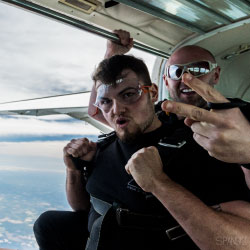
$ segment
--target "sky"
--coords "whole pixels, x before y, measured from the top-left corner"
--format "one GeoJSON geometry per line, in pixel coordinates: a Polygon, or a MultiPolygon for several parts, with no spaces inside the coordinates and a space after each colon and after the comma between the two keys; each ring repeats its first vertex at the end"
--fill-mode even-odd
{"type": "MultiPolygon", "coordinates": [[[[64,115],[57,116],[53,115],[40,117],[0,115],[0,243],[0,248],[4,242],[10,244],[11,239],[16,243],[19,249],[34,249],[34,239],[31,230],[34,219],[45,208],[56,208],[46,197],[54,197],[58,200],[59,208],[63,209],[66,203],[65,198],[61,199],[62,194],[64,196],[65,167],[63,163],[62,154],[63,147],[73,138],[85,136],[92,140],[96,140],[96,136],[100,133],[97,129],[83,122],[64,115]],[[51,187],[47,183],[36,185],[36,178],[44,175],[50,173],[51,178],[60,178],[60,185],[51,189],[57,188],[56,194],[49,194],[47,190],[51,187]],[[22,232],[19,238],[14,237],[14,232],[9,232],[3,225],[7,223],[13,227],[26,222],[30,228],[29,233],[22,232]],[[43,201],[37,204],[36,199],[28,193],[28,189],[40,194],[48,194],[40,197],[43,201]],[[9,186],[13,189],[16,193],[13,197],[12,193],[8,193],[9,186]],[[12,217],[19,211],[21,217],[12,217]],[[10,205],[5,202],[13,198],[10,205]],[[27,206],[26,210],[21,213],[21,209],[27,206]],[[33,200],[27,201],[28,197],[33,200]],[[22,243],[23,248],[19,247],[22,243]]],[[[92,85],[91,74],[96,66],[103,58],[105,52],[106,40],[102,38],[26,11],[4,4],[0,2],[0,103],[42,97],[72,93],[89,90],[92,85]]],[[[151,73],[155,56],[133,49],[130,53],[144,59],[151,73]]],[[[17,248],[15,244],[11,248],[17,248]]]]}
{"type": "MultiPolygon", "coordinates": [[[[106,40],[99,37],[47,18],[1,3],[0,4],[0,90],[0,103],[19,100],[76,92],[90,90],[92,85],[91,74],[96,66],[103,58],[106,46],[106,40]]],[[[47,145],[57,140],[62,144],[70,137],[77,137],[83,134],[97,134],[99,131],[83,123],[65,116],[48,116],[36,118],[26,116],[20,117],[0,116],[0,156],[4,154],[12,155],[19,146],[14,143],[23,143],[17,154],[28,154],[35,150],[34,144],[35,140],[39,146],[36,154],[51,154],[51,151],[44,148],[43,152],[39,153],[39,148],[47,138],[46,143],[47,145]]],[[[152,69],[154,60],[154,56],[133,49],[130,53],[144,59],[151,71],[152,69]]],[[[61,154],[55,153],[61,159],[61,154]]]]}

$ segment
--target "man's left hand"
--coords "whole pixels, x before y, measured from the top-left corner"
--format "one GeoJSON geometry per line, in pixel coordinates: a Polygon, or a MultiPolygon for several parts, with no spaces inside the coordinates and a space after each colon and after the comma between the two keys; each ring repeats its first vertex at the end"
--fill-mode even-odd
{"type": "Polygon", "coordinates": [[[149,192],[153,192],[154,189],[156,185],[159,181],[164,181],[168,179],[166,175],[163,171],[163,165],[158,151],[156,147],[150,146],[152,147],[143,148],[138,151],[132,155],[132,156],[126,165],[125,168],[128,173],[131,174],[136,182],[144,191],[149,192]]]}

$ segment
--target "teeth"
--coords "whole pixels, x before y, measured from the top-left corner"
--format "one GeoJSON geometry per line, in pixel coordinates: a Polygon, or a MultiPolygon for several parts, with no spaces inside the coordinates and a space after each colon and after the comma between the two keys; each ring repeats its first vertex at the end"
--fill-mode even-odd
{"type": "Polygon", "coordinates": [[[182,92],[185,93],[193,92],[193,90],[191,89],[183,89],[182,92]]]}

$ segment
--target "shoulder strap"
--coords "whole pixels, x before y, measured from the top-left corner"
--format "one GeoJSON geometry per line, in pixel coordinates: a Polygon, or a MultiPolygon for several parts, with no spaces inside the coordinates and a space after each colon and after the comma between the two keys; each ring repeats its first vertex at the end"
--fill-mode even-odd
{"type": "MultiPolygon", "coordinates": [[[[102,149],[110,144],[116,139],[116,135],[115,131],[112,132],[107,134],[103,134],[99,136],[98,135],[97,148],[96,155],[99,154],[100,149],[102,149]]],[[[81,168],[83,172],[83,175],[86,182],[87,180],[91,174],[92,171],[94,167],[93,160],[89,162],[83,161],[80,160],[82,164],[81,163],[81,168]]]]}
{"type": "MultiPolygon", "coordinates": [[[[240,109],[241,111],[248,121],[250,121],[250,103],[239,99],[235,99],[238,101],[240,101],[245,104],[244,106],[240,107],[240,109]]],[[[233,100],[235,100],[234,98],[233,100]]]]}
{"type": "Polygon", "coordinates": [[[99,136],[98,135],[98,140],[97,142],[98,148],[102,148],[108,145],[113,142],[116,138],[116,134],[115,131],[113,131],[107,134],[103,134],[99,136]]]}

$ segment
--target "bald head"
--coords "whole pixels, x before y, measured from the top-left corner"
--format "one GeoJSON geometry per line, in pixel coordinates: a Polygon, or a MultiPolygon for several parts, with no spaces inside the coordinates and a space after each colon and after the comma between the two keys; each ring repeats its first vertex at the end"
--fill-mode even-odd
{"type": "MultiPolygon", "coordinates": [[[[186,65],[197,62],[205,61],[209,61],[212,63],[216,63],[214,57],[211,52],[201,47],[193,45],[187,45],[189,46],[184,46],[175,50],[167,62],[166,73],[163,77],[170,96],[172,100],[179,102],[190,104],[200,107],[206,106],[206,101],[194,91],[187,86],[183,81],[182,77],[183,73],[187,72],[191,73],[191,71],[187,70],[187,66],[186,67],[179,67],[176,65],[186,65]],[[178,77],[172,77],[168,74],[171,71],[172,76],[178,75],[178,77]],[[167,67],[172,65],[175,65],[171,69],[167,67]]],[[[207,73],[203,73],[197,76],[200,80],[205,82],[210,85],[213,86],[218,83],[219,79],[220,71],[220,67],[218,66],[214,68],[209,64],[209,70],[207,73]]],[[[208,66],[207,64],[206,70],[208,66]]]]}
{"type": "Polygon", "coordinates": [[[206,60],[210,61],[214,63],[215,63],[215,59],[212,53],[209,51],[201,47],[194,45],[187,45],[189,46],[184,46],[180,48],[179,48],[173,52],[167,63],[167,65],[178,64],[185,64],[191,62],[206,60]]]}

